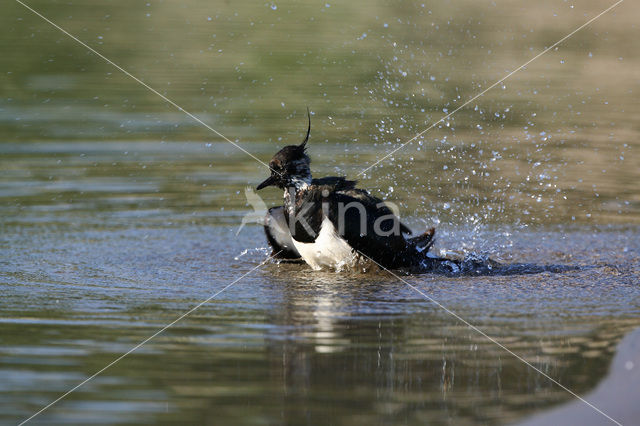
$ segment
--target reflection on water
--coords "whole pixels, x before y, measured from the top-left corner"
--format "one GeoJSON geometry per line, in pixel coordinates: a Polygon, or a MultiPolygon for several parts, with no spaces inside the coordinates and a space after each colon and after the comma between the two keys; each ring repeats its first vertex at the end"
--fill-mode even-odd
{"type": "MultiPolygon", "coordinates": [[[[0,421],[16,424],[263,260],[266,246],[260,226],[248,226],[234,235],[247,209],[243,188],[261,181],[267,171],[15,4],[7,3],[0,18],[3,28],[0,121],[0,421]]],[[[639,324],[640,216],[637,115],[638,65],[636,6],[626,3],[536,62],[364,176],[361,185],[401,206],[403,218],[416,231],[438,224],[437,252],[488,256],[507,266],[497,274],[405,275],[406,280],[581,395],[589,391],[604,377],[618,341],[639,324]]],[[[265,161],[279,146],[301,138],[307,104],[313,112],[310,151],[313,173],[356,175],[363,168],[600,11],[600,3],[487,4],[467,1],[429,5],[410,2],[329,4],[274,2],[263,4],[188,2],[56,4],[34,1],[38,9],[265,161]]],[[[302,265],[268,263],[43,414],[42,421],[62,423],[227,423],[234,424],[331,423],[340,424],[509,423],[572,397],[395,279],[379,271],[345,273],[313,272],[302,265]]],[[[280,202],[281,193],[266,191],[266,203],[280,202]]]]}
{"type": "MultiPolygon", "coordinates": [[[[237,423],[321,422],[329,416],[341,424],[366,424],[399,421],[416,424],[428,421],[438,423],[507,422],[572,397],[393,278],[380,272],[356,273],[314,272],[298,264],[270,264],[250,275],[47,412],[46,419],[63,423],[109,418],[109,422],[204,421],[215,418],[237,423]]],[[[1,365],[3,418],[8,421],[19,420],[71,387],[255,265],[264,255],[255,250],[234,261],[246,246],[251,248],[262,229],[250,225],[235,239],[235,227],[216,224],[217,218],[207,218],[212,224],[196,223],[160,213],[125,219],[118,215],[93,218],[78,214],[75,223],[33,223],[29,217],[17,218],[4,228],[11,244],[3,248],[3,292],[1,365]]],[[[576,392],[586,393],[605,375],[617,341],[638,323],[638,231],[600,230],[594,242],[592,233],[521,233],[511,255],[542,264],[551,262],[577,266],[575,270],[559,273],[495,276],[406,276],[410,283],[479,327],[576,392]]]]}

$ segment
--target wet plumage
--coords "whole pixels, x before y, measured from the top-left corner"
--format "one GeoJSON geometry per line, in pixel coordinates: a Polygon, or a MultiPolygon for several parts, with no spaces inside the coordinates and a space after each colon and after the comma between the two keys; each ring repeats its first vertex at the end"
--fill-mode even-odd
{"type": "Polygon", "coordinates": [[[362,257],[368,257],[387,268],[420,266],[429,268],[434,262],[445,260],[431,257],[426,254],[433,243],[434,229],[412,238],[408,236],[412,233],[382,200],[372,195],[368,191],[356,187],[356,182],[342,177],[328,177],[313,179],[310,170],[310,159],[305,150],[310,131],[310,119],[307,135],[302,144],[286,146],[276,153],[270,162],[271,176],[258,185],[257,190],[272,185],[284,190],[284,206],[270,209],[265,220],[265,230],[269,244],[279,257],[287,259],[301,258],[314,269],[326,267],[338,269],[355,264],[362,257]]]}

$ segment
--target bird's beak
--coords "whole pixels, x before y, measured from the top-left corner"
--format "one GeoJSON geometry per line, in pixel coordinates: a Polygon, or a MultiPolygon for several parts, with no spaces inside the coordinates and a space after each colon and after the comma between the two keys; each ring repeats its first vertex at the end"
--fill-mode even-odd
{"type": "Polygon", "coordinates": [[[266,187],[273,185],[277,184],[276,183],[277,178],[276,175],[272,175],[269,177],[257,186],[256,190],[259,190],[266,187]]]}

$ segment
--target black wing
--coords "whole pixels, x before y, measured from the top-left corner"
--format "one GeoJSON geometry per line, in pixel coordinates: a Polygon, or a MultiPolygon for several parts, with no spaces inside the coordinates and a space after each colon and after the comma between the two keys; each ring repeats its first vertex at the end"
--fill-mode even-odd
{"type": "Polygon", "coordinates": [[[353,187],[338,190],[336,195],[340,197],[347,197],[347,199],[354,199],[350,202],[354,202],[362,203],[366,208],[368,214],[374,221],[383,217],[388,218],[383,221],[384,229],[398,226],[401,234],[411,234],[412,232],[408,227],[401,222],[387,206],[384,201],[370,194],[365,190],[353,187]]]}
{"type": "Polygon", "coordinates": [[[341,190],[354,189],[357,181],[353,180],[348,180],[344,177],[325,177],[323,178],[312,179],[312,186],[324,187],[328,187],[333,191],[337,190],[341,190]]]}
{"type": "Polygon", "coordinates": [[[331,198],[331,204],[336,207],[330,209],[329,217],[341,236],[348,242],[351,247],[386,267],[396,267],[405,263],[414,251],[403,235],[411,231],[400,222],[399,218],[379,199],[370,195],[366,191],[353,188],[345,191],[337,191],[331,198]]]}

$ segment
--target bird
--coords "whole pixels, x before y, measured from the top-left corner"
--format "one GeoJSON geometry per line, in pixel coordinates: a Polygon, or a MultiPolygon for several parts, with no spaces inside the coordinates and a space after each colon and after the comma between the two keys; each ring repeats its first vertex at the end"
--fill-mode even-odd
{"type": "Polygon", "coordinates": [[[434,245],[435,228],[430,228],[416,236],[411,236],[412,232],[381,199],[372,195],[366,190],[357,187],[357,182],[342,176],[334,176],[319,178],[312,177],[307,146],[311,130],[311,115],[307,109],[308,123],[306,135],[301,144],[285,146],[276,153],[269,163],[270,176],[257,186],[256,190],[274,186],[285,192],[283,205],[270,208],[264,219],[264,228],[268,243],[272,249],[272,256],[285,260],[302,260],[314,270],[329,269],[340,270],[353,267],[367,258],[382,267],[390,269],[419,267],[423,269],[435,269],[438,265],[449,264],[452,268],[455,261],[431,255],[428,250],[434,245]]]}

